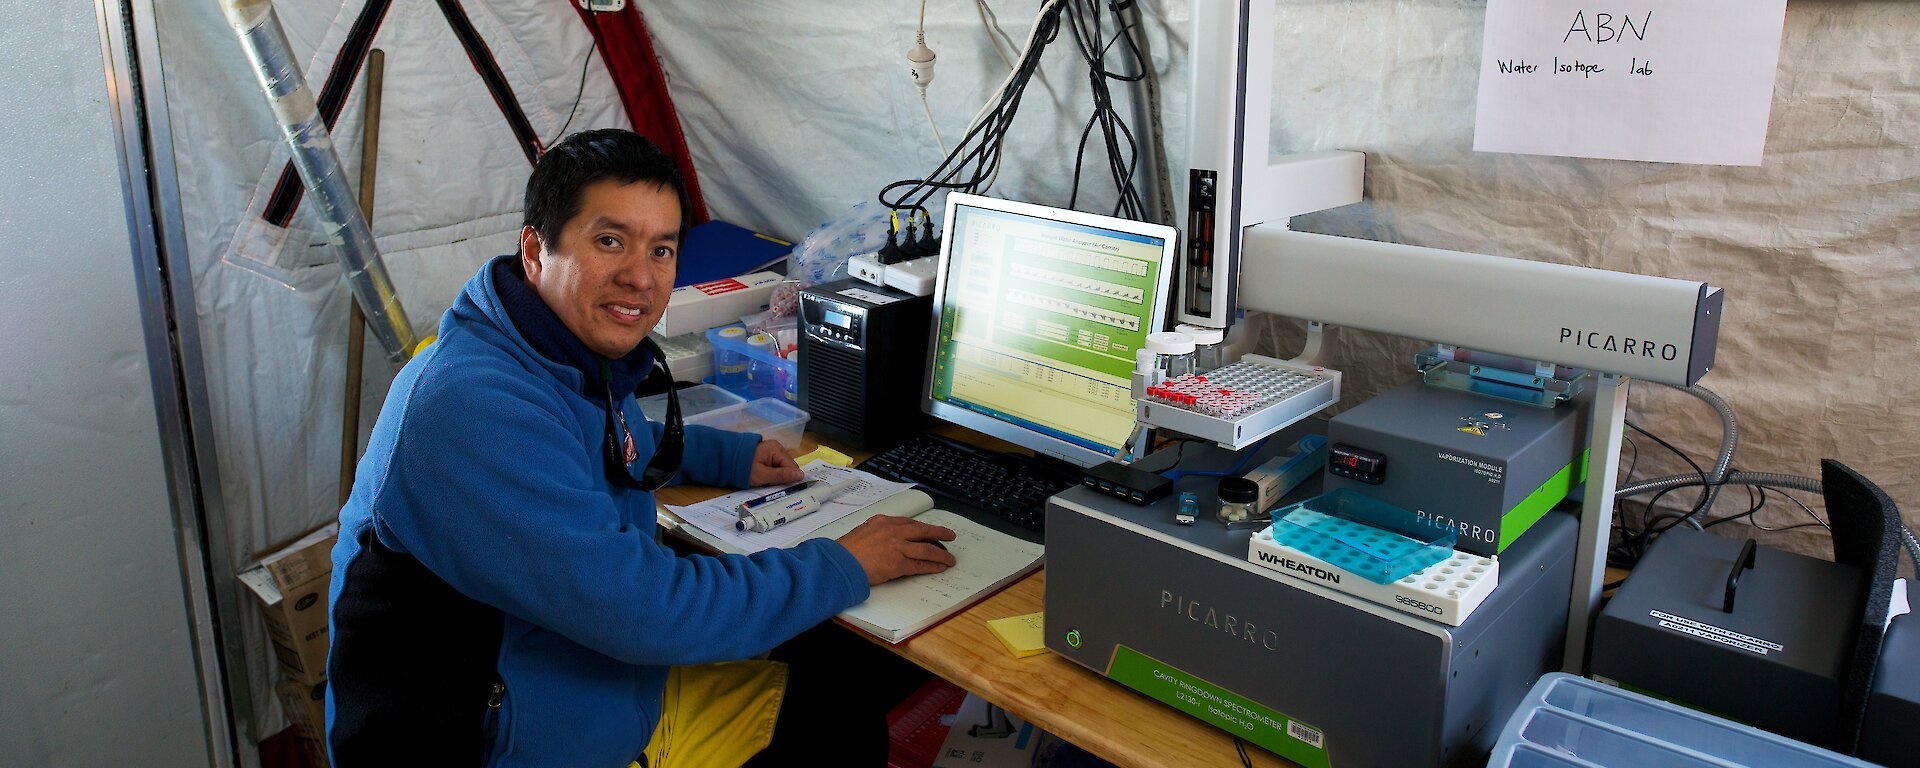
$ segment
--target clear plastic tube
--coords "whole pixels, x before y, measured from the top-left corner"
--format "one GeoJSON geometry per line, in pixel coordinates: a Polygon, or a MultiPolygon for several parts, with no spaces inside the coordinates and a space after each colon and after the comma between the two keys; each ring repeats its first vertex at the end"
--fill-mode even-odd
{"type": "Polygon", "coordinates": [[[314,98],[271,3],[227,0],[221,4],[251,63],[291,152],[291,159],[305,187],[307,206],[315,212],[372,331],[396,369],[408,360],[417,340],[358,203],[358,196],[348,184],[328,128],[315,107],[314,98]]]}

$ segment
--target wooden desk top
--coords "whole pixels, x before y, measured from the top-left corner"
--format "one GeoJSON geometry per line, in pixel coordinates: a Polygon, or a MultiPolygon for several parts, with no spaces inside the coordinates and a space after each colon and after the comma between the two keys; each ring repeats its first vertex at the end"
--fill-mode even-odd
{"type": "MultiPolygon", "coordinates": [[[[889,646],[899,655],[1034,724],[1123,768],[1158,766],[1241,766],[1232,736],[1050,652],[1017,660],[988,630],[985,621],[1042,611],[1045,577],[1043,569],[900,646],[889,646]]],[[[1296,765],[1249,743],[1247,751],[1255,766],[1289,766],[1296,765]]],[[[884,642],[861,633],[884,647],[884,642]]]]}
{"type": "MultiPolygon", "coordinates": [[[[1170,766],[1241,766],[1232,736],[1049,652],[1016,660],[987,628],[985,621],[1042,611],[1045,577],[1044,568],[897,647],[858,630],[850,630],[1025,720],[1123,768],[1170,766]]],[[[655,495],[660,504],[686,505],[719,495],[722,489],[697,486],[664,487],[655,495]]],[[[951,426],[936,430],[1004,451],[1014,446],[951,426]]],[[[1249,743],[1247,751],[1255,766],[1291,766],[1296,765],[1249,743]]],[[[861,461],[871,454],[826,441],[830,446],[861,461]]],[[[820,441],[808,432],[799,454],[810,452],[820,441]]]]}

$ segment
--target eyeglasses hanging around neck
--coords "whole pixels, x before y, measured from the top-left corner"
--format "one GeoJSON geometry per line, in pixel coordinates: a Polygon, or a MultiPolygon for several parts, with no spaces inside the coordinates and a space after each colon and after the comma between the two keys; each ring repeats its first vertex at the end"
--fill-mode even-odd
{"type": "Polygon", "coordinates": [[[641,342],[651,354],[655,366],[668,382],[667,406],[662,433],[653,453],[637,477],[633,471],[631,464],[638,459],[637,444],[618,402],[630,393],[622,393],[617,397],[613,391],[611,365],[606,360],[601,362],[606,420],[605,465],[610,481],[614,484],[651,492],[665,486],[678,472],[682,461],[684,446],[684,427],[676,391],[672,387],[672,374],[661,351],[649,337],[641,342]]]}

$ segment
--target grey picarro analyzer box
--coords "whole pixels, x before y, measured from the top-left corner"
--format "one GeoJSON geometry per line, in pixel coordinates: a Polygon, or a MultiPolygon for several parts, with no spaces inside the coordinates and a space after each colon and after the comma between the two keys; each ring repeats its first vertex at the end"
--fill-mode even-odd
{"type": "MultiPolygon", "coordinates": [[[[1048,500],[1045,638],[1049,649],[1159,701],[1305,766],[1458,766],[1483,764],[1504,722],[1534,680],[1561,663],[1577,526],[1569,513],[1551,512],[1501,559],[1500,586],[1461,627],[1449,627],[1257,566],[1246,560],[1250,529],[1231,530],[1207,517],[1197,526],[1175,525],[1173,498],[1138,508],[1078,486],[1048,500]]],[[[1203,491],[1206,481],[1188,478],[1177,489],[1203,491]]]]}
{"type": "Polygon", "coordinates": [[[1387,391],[1332,418],[1327,429],[1330,453],[1326,489],[1348,488],[1411,511],[1428,521],[1457,531],[1457,550],[1488,556],[1498,555],[1585,478],[1583,418],[1577,401],[1548,409],[1430,385],[1418,381],[1387,391]]]}

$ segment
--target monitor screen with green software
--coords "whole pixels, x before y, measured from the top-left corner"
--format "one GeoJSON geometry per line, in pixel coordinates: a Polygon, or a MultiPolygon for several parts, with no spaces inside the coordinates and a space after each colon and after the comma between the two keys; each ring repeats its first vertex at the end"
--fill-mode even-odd
{"type": "Polygon", "coordinates": [[[926,404],[931,415],[1085,467],[1120,456],[1136,427],[1130,380],[1137,348],[1163,324],[1177,236],[1172,227],[958,193],[949,196],[934,302],[935,325],[926,404]]]}

